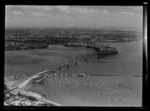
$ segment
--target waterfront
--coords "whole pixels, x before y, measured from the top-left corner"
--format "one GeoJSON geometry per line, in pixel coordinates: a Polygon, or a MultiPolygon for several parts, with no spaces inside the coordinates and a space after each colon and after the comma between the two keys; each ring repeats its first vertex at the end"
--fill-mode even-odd
{"type": "Polygon", "coordinates": [[[18,74],[18,75],[24,73],[24,74],[33,75],[37,73],[46,69],[51,70],[56,70],[56,68],[60,66],[74,56],[78,58],[79,55],[83,59],[77,59],[77,65],[70,62],[69,68],[62,68],[61,70],[57,70],[57,75],[51,76],[44,80],[45,82],[41,84],[36,84],[32,86],[33,87],[27,90],[44,95],[45,95],[46,99],[57,103],[66,106],[142,106],[142,41],[141,41],[127,42],[115,43],[114,46],[119,49],[119,55],[114,55],[108,56],[97,59],[96,55],[90,57],[85,55],[96,53],[93,49],[82,48],[66,47],[59,45],[55,46],[55,44],[47,49],[34,50],[22,51],[6,51],[5,55],[6,59],[5,68],[5,76],[12,76],[18,74]],[[66,74],[70,75],[74,74],[78,74],[80,73],[84,73],[90,76],[80,78],[76,76],[67,76],[66,74]],[[85,62],[85,60],[86,59],[89,61],[85,62]]]}
{"type": "Polygon", "coordinates": [[[4,106],[81,106],[95,106],[102,107],[104,106],[109,107],[120,106],[130,107],[142,106],[143,76],[142,60],[144,60],[142,56],[142,39],[143,33],[147,30],[143,29],[143,20],[146,20],[146,16],[143,17],[143,10],[142,6],[131,6],[127,7],[123,6],[115,7],[117,6],[72,6],[64,5],[54,6],[48,5],[44,6],[40,5],[24,5],[26,6],[18,5],[5,5],[5,34],[3,35],[5,39],[4,48],[5,49],[4,56],[4,106]]]}
{"type": "Polygon", "coordinates": [[[142,40],[141,40],[130,42],[118,42],[111,44],[119,50],[119,54],[115,55],[111,55],[103,57],[98,57],[95,53],[97,52],[91,48],[71,47],[65,47],[61,45],[49,45],[48,49],[29,50],[15,51],[5,51],[5,77],[17,75],[28,74],[29,77],[37,73],[45,70],[56,71],[57,75],[52,75],[44,80],[44,82],[39,84],[35,84],[27,90],[29,91],[37,93],[44,95],[47,100],[52,101],[65,106],[142,106],[142,40]],[[82,73],[89,75],[86,77],[78,77],[74,74],[79,74],[82,73]],[[68,62],[69,65],[64,66],[62,65],[68,62]],[[74,63],[74,60],[77,61],[77,64],[74,63]]]}
{"type": "MultiPolygon", "coordinates": [[[[90,54],[95,52],[93,49],[65,47],[61,46],[54,46],[47,49],[32,50],[20,51],[5,51],[5,76],[12,76],[18,74],[27,74],[32,75],[41,71],[46,70],[54,70],[59,66],[70,58],[70,57],[78,55],[83,55],[90,54]]],[[[133,75],[142,76],[142,41],[140,40],[141,41],[127,42],[116,43],[114,44],[119,50],[119,54],[117,55],[113,55],[105,57],[98,59],[94,56],[93,59],[89,59],[89,62],[78,61],[78,65],[70,65],[69,69],[63,69],[57,73],[66,73],[70,74],[77,73],[84,73],[92,75],[122,75],[120,76],[133,75]]]]}

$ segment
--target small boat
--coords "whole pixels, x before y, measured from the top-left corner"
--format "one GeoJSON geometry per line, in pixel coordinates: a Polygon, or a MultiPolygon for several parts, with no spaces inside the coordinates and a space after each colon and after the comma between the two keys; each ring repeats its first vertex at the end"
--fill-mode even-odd
{"type": "Polygon", "coordinates": [[[85,77],[87,75],[83,73],[80,74],[78,74],[78,77],[85,77]]]}

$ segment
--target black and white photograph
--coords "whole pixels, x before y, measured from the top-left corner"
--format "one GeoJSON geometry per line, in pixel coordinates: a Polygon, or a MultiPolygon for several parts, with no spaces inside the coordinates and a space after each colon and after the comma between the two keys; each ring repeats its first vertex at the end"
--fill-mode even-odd
{"type": "Polygon", "coordinates": [[[143,42],[148,39],[143,37],[143,31],[144,27],[143,22],[144,17],[143,14],[143,6],[125,6],[81,5],[5,5],[5,13],[4,56],[4,106],[45,106],[49,107],[54,106],[85,106],[108,107],[142,107],[143,75],[143,42]]]}

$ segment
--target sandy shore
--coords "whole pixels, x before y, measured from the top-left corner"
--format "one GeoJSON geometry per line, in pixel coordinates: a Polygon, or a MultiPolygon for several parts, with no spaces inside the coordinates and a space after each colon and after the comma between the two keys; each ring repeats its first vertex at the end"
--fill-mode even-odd
{"type": "Polygon", "coordinates": [[[30,89],[29,90],[34,92],[41,93],[46,95],[46,99],[53,101],[65,106],[142,106],[142,77],[135,77],[111,76],[89,76],[80,78],[76,77],[63,77],[57,76],[52,78],[50,77],[46,79],[44,84],[39,84],[34,86],[30,89]]]}

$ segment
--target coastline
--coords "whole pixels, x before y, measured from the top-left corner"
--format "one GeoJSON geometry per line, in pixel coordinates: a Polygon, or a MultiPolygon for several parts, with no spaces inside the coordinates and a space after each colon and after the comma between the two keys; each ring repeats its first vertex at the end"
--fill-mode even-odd
{"type": "Polygon", "coordinates": [[[68,76],[62,77],[57,76],[53,78],[48,78],[46,79],[46,83],[41,85],[36,85],[32,88],[28,90],[38,93],[42,93],[45,94],[47,99],[50,100],[54,101],[65,106],[115,106],[141,106],[142,104],[142,78],[140,77],[136,77],[110,76],[98,76],[94,77],[89,76],[81,78],[77,77],[66,77],[68,76]]]}
{"type": "Polygon", "coordinates": [[[26,81],[26,85],[20,87],[24,87],[26,91],[31,91],[32,93],[39,94],[43,95],[43,91],[46,96],[44,99],[49,100],[55,102],[64,106],[115,106],[141,106],[142,104],[142,79],[141,77],[123,76],[117,76],[119,75],[114,76],[110,75],[102,76],[104,75],[98,76],[91,76],[81,77],[81,78],[76,75],[66,74],[64,73],[63,75],[54,73],[51,75],[52,74],[47,74],[45,75],[49,78],[46,79],[42,78],[37,79],[37,83],[33,84],[34,87],[30,86],[30,87],[27,86],[32,83],[34,78],[38,78],[38,76],[34,75],[27,77],[26,81]],[[60,84],[63,86],[59,86],[59,81],[63,82],[60,84]],[[42,89],[43,85],[45,89],[42,89]],[[116,88],[118,92],[115,92],[116,88]],[[121,81],[119,82],[117,84],[117,81],[121,81]],[[49,92],[48,88],[49,89],[51,90],[49,92]],[[41,83],[39,82],[44,81],[41,83]],[[41,90],[37,89],[40,88],[41,90]],[[94,82],[97,81],[97,83],[94,82]],[[42,92],[37,92],[40,91],[42,92]]]}
{"type": "MultiPolygon", "coordinates": [[[[32,106],[40,104],[39,105],[45,104],[49,106],[61,106],[61,105],[52,101],[48,100],[45,99],[43,95],[33,92],[27,90],[31,88],[32,88],[32,84],[34,84],[31,82],[35,82],[33,80],[39,77],[41,73],[47,72],[47,70],[45,71],[40,73],[38,73],[35,75],[27,78],[23,81],[16,82],[18,83],[13,87],[13,85],[12,87],[13,83],[11,84],[8,83],[13,81],[8,81],[7,84],[5,82],[5,86],[6,88],[4,92],[5,92],[5,99],[4,104],[7,105],[18,105],[16,106],[21,105],[26,105],[24,106],[28,105],[32,106]],[[22,103],[22,99],[20,98],[24,98],[25,103],[22,103]]],[[[42,80],[46,78],[43,78],[47,76],[43,75],[42,75],[42,80]]]]}
{"type": "Polygon", "coordinates": [[[86,76],[87,75],[83,76],[80,77],[76,75],[72,76],[65,75],[61,76],[61,75],[55,73],[52,77],[51,75],[53,74],[42,73],[40,74],[37,74],[29,78],[20,84],[18,89],[16,89],[12,92],[16,92],[14,94],[18,95],[17,94],[19,93],[15,91],[19,91],[22,95],[28,96],[30,95],[30,96],[39,100],[47,103],[49,100],[48,104],[57,103],[52,105],[61,106],[112,106],[141,106],[142,104],[142,79],[141,77],[121,76],[86,76]],[[32,83],[36,80],[40,80],[34,84],[32,83]],[[41,80],[39,78],[41,74],[41,80]],[[40,82],[44,80],[42,83],[40,82]],[[29,86],[30,84],[30,87],[26,87],[29,86]],[[141,99],[138,98],[141,97],[141,99]]]}

